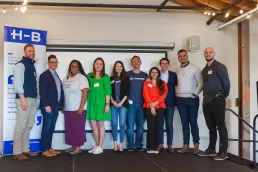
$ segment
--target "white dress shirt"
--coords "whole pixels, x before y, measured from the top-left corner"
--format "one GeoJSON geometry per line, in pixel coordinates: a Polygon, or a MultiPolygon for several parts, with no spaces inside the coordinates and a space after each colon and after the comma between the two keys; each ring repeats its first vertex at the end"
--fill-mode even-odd
{"type": "Polygon", "coordinates": [[[161,79],[165,82],[167,83],[168,81],[169,75],[168,70],[164,72],[161,71],[161,79]]]}

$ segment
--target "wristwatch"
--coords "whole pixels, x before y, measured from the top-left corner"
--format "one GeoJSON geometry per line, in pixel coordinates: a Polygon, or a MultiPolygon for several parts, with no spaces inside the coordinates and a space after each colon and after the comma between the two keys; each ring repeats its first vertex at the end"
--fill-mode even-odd
{"type": "Polygon", "coordinates": [[[193,93],[192,96],[194,96],[196,99],[197,95],[193,93]]]}

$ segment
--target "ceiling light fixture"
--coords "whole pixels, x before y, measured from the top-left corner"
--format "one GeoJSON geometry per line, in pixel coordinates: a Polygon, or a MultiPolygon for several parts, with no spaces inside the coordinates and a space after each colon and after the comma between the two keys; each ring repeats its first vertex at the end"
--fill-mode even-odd
{"type": "Polygon", "coordinates": [[[229,12],[227,12],[225,16],[225,18],[228,18],[229,14],[229,12]]]}
{"type": "Polygon", "coordinates": [[[247,13],[243,14],[238,17],[237,17],[232,20],[231,20],[228,22],[222,25],[217,28],[216,29],[216,30],[220,30],[232,24],[238,23],[248,18],[247,17],[249,14],[249,18],[254,12],[255,14],[258,10],[258,5],[257,7],[252,10],[251,10],[247,13]]]}
{"type": "Polygon", "coordinates": [[[23,5],[25,5],[29,2],[27,0],[24,0],[23,5]]]}
{"type": "Polygon", "coordinates": [[[243,14],[244,11],[242,9],[238,12],[241,14],[243,14]]]}

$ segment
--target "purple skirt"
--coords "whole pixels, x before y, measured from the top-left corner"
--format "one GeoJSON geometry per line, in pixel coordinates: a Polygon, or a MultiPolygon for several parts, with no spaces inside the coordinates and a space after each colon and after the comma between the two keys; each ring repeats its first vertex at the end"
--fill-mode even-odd
{"type": "Polygon", "coordinates": [[[83,146],[86,141],[85,124],[86,126],[86,118],[85,116],[86,112],[85,109],[81,115],[77,115],[77,111],[64,111],[65,127],[65,138],[66,144],[74,146],[83,146]]]}

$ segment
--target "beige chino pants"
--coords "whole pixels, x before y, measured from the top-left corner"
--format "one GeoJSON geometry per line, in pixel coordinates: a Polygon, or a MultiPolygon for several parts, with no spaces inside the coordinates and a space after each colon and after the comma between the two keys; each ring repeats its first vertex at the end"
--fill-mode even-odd
{"type": "Polygon", "coordinates": [[[19,154],[23,152],[28,152],[29,150],[29,140],[30,132],[34,125],[37,108],[37,99],[35,98],[26,98],[27,104],[28,102],[28,106],[27,110],[24,111],[21,107],[21,101],[20,99],[16,99],[17,110],[16,117],[16,124],[14,133],[13,148],[13,154],[15,155],[19,154]]]}

